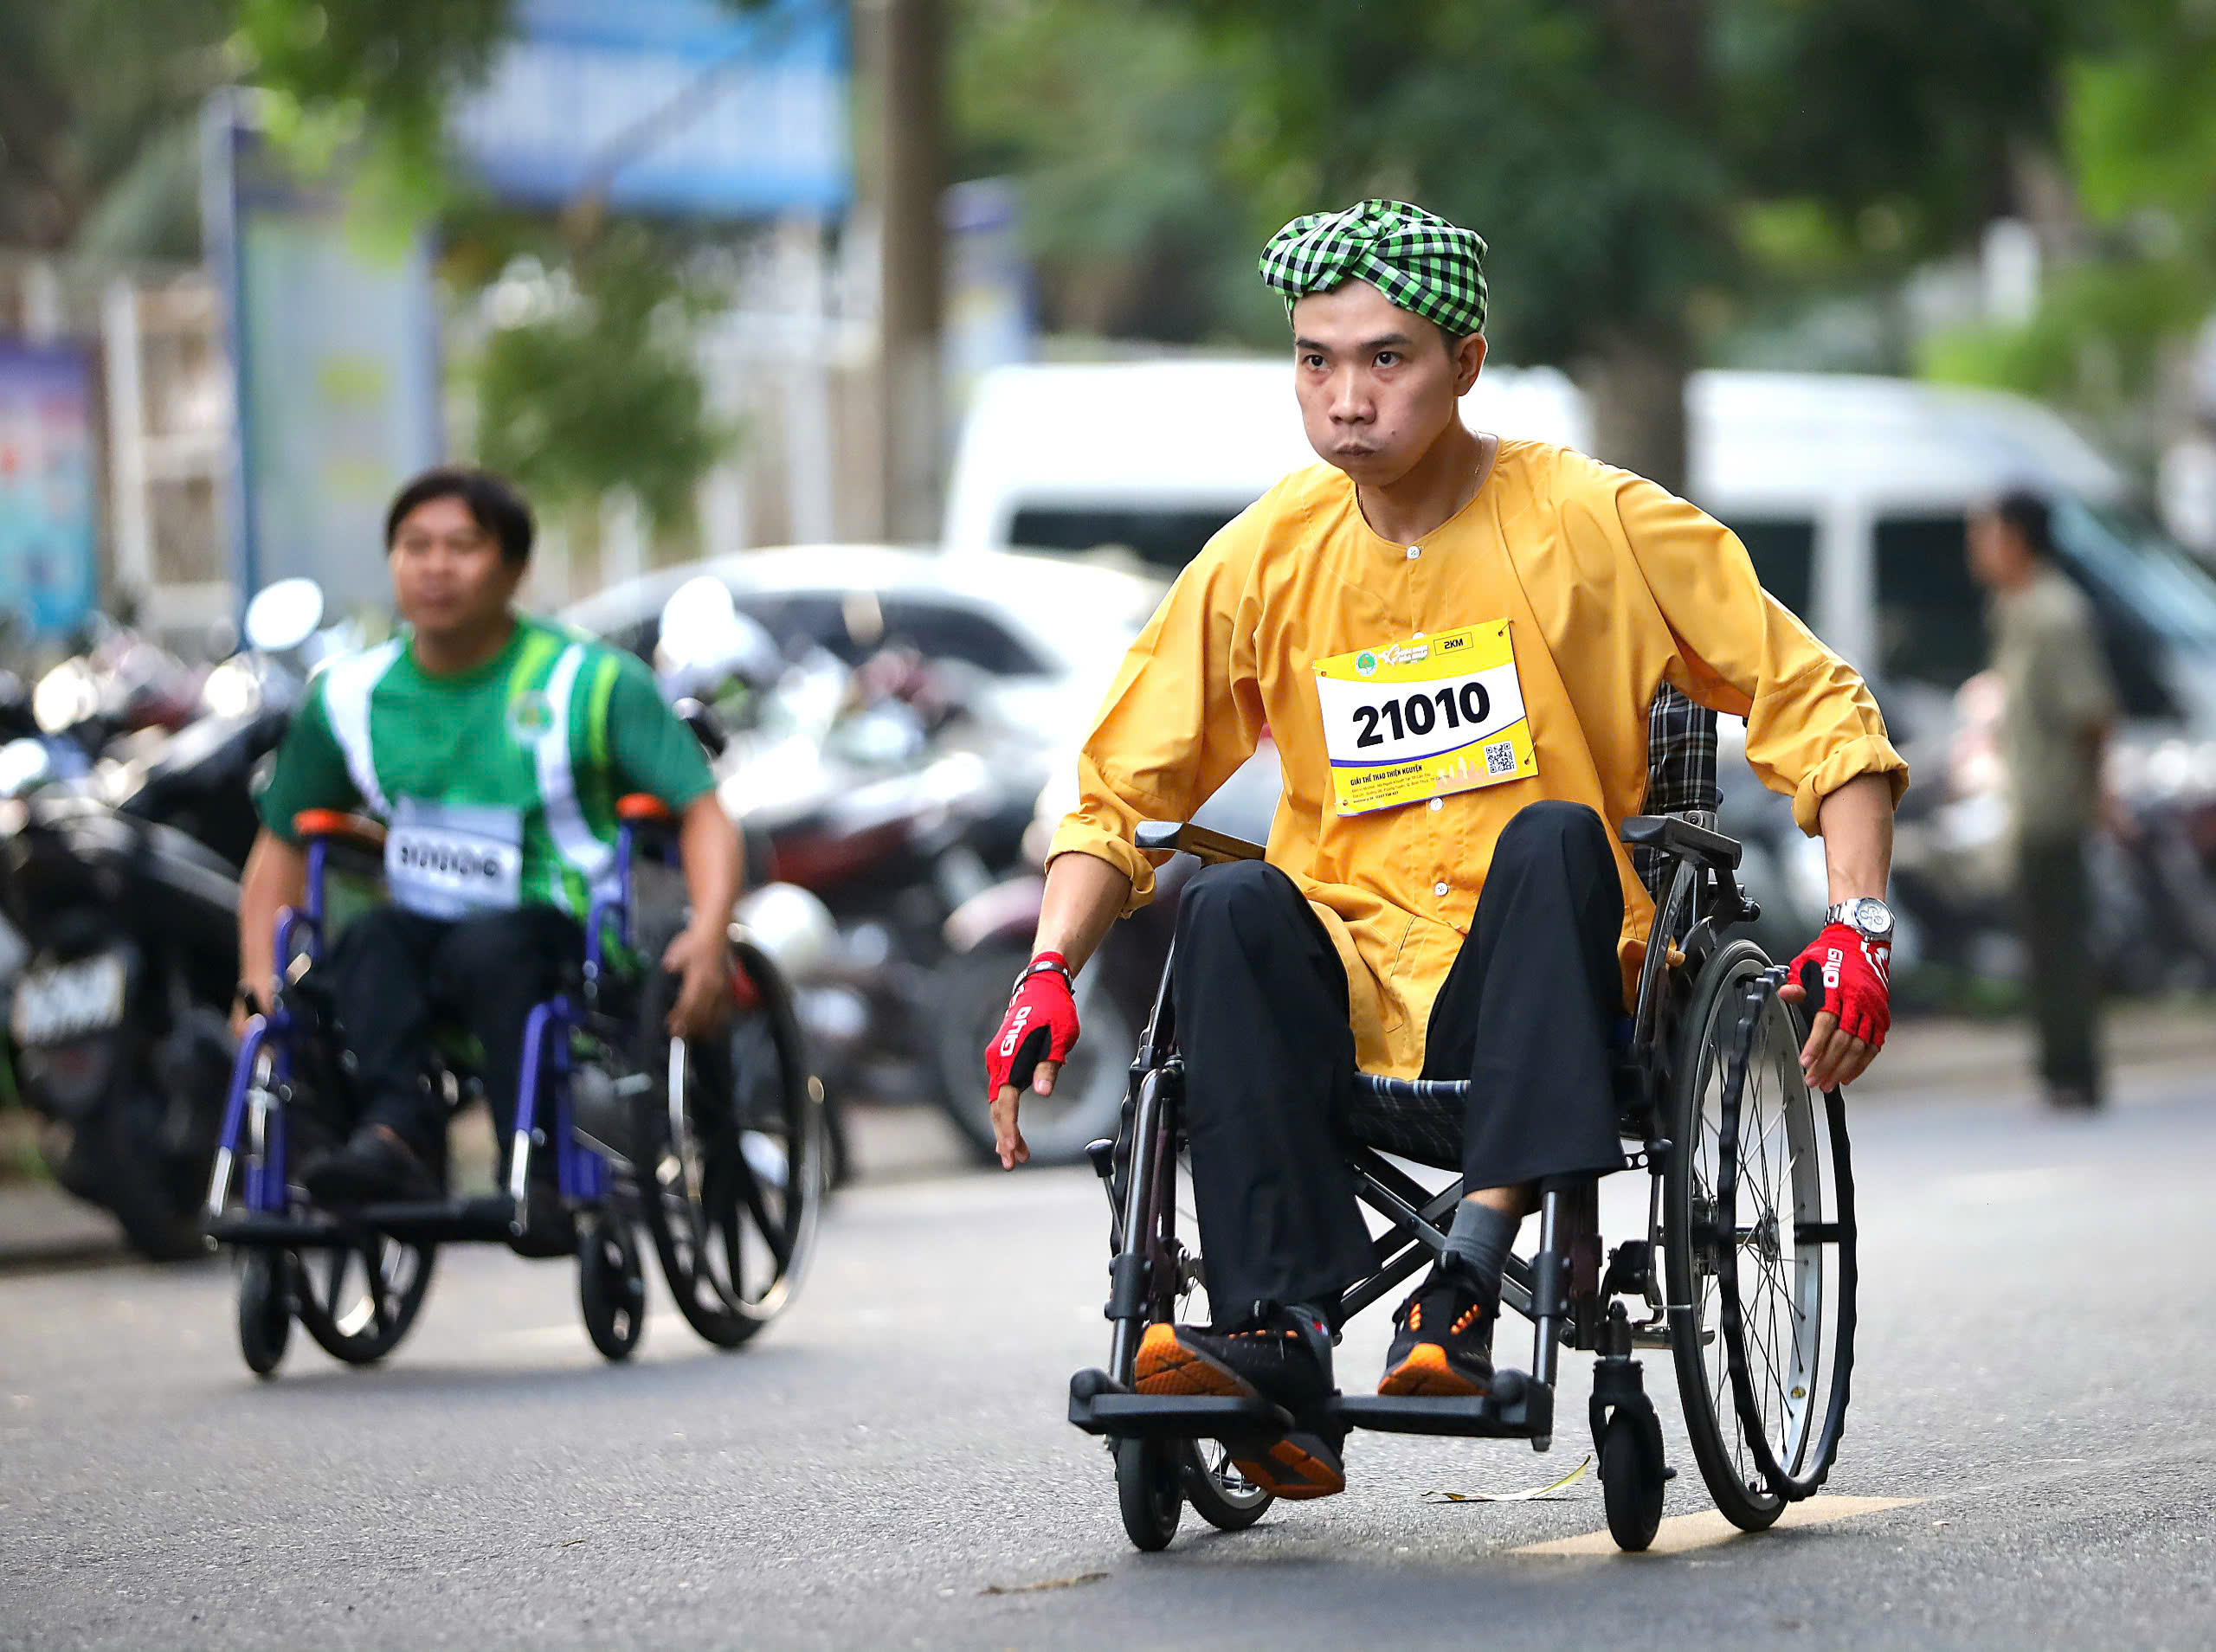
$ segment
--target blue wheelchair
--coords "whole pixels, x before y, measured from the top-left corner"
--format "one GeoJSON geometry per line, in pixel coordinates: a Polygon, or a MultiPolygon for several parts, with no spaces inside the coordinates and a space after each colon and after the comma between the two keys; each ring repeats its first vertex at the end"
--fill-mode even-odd
{"type": "MultiPolygon", "coordinates": [[[[591,1342],[610,1361],[630,1356],[647,1320],[642,1225],[682,1317],[712,1346],[737,1348],[780,1313],[800,1285],[824,1198],[822,1089],[808,1071],[789,987],[772,961],[741,929],[732,932],[738,1013],[726,1032],[702,1041],[673,1038],[663,1029],[677,983],[652,963],[674,923],[657,936],[641,910],[677,906],[639,898],[641,878],[674,854],[673,820],[659,800],[641,794],[620,800],[615,893],[594,898],[576,972],[528,1017],[505,1188],[472,1196],[319,1209],[289,1173],[293,1138],[312,1121],[332,1129],[353,1104],[331,1005],[316,974],[332,916],[326,889],[334,871],[377,878],[385,832],[376,821],[333,811],[307,811],[294,821],[308,859],[306,907],[280,915],[275,954],[282,967],[273,1003],[250,1021],[237,1057],[204,1212],[208,1239],[240,1253],[236,1328],[246,1365],[267,1378],[283,1357],[295,1319],[331,1356],[353,1366],[380,1361],[409,1334],[426,1298],[439,1245],[463,1242],[519,1243],[549,1225],[531,1203],[553,1197],[575,1228],[580,1309],[591,1342]]],[[[455,1110],[482,1090],[465,1039],[442,1030],[425,1055],[430,1080],[455,1110]]]]}
{"type": "MultiPolygon", "coordinates": [[[[1623,841],[1661,856],[1670,872],[1649,935],[1633,1015],[1617,1049],[1616,1100],[1628,1167],[1649,1173],[1643,1227],[1604,1253],[1594,1176],[1543,1181],[1536,1251],[1508,1261],[1501,1304],[1532,1322],[1530,1368],[1498,1370],[1490,1394],[1464,1398],[1333,1395],[1323,1426],[1444,1437],[1524,1439],[1541,1451],[1552,1446],[1562,1351],[1594,1355],[1588,1414],[1611,1533],[1624,1550],[1644,1550],[1655,1538],[1672,1470],[1635,1348],[1670,1351],[1688,1444],[1716,1507],[1737,1527],[1760,1531],[1824,1483],[1838,1452],[1849,1398],[1856,1327],[1857,1225],[1843,1096],[1812,1090],[1798,1065],[1806,1012],[1779,997],[1788,971],[1725,930],[1759,915],[1736,880],[1741,845],[1696,820],[1646,815],[1623,823],[1623,841]]],[[[1195,1245],[1182,1116],[1185,1076],[1172,1009],[1173,949],[1131,1071],[1118,1135],[1087,1147],[1111,1205],[1110,1361],[1072,1378],[1068,1420],[1110,1446],[1126,1535],[1143,1551],[1167,1546],[1187,1503],[1219,1530],[1240,1530],[1259,1520],[1272,1498],[1237,1470],[1234,1455],[1264,1454],[1296,1421],[1269,1399],[1143,1395],[1133,1387],[1137,1350],[1150,1324],[1207,1320],[1207,1263],[1195,1245]]],[[[1353,1128],[1345,1155],[1357,1196],[1378,1218],[1373,1274],[1345,1289],[1342,1320],[1388,1295],[1441,1254],[1462,1183],[1420,1180],[1414,1169],[1458,1170],[1427,1137],[1395,1129],[1389,1104],[1353,1128]]],[[[1151,822],[1138,828],[1137,846],[1215,863],[1263,857],[1262,847],[1189,825],[1151,822]]],[[[1357,1075],[1358,1088],[1382,1103],[1462,1103],[1468,1083],[1357,1075]]]]}

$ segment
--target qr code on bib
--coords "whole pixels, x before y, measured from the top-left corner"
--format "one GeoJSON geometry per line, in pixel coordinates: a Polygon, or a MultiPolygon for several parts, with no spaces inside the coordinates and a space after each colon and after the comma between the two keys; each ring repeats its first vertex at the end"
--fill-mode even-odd
{"type": "Polygon", "coordinates": [[[1509,775],[1515,773],[1517,768],[1517,759],[1513,742],[1503,740],[1487,744],[1483,749],[1488,776],[1509,775]]]}

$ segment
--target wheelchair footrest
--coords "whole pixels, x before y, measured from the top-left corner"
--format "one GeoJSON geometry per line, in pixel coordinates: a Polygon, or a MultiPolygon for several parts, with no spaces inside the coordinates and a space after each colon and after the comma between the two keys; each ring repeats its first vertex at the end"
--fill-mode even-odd
{"type": "Polygon", "coordinates": [[[207,1223],[207,1236],[218,1242],[254,1247],[310,1248],[358,1244],[370,1232],[420,1243],[503,1242],[509,1237],[514,1201],[503,1192],[435,1200],[378,1203],[301,1215],[250,1211],[229,1212],[207,1223]]]}
{"type": "MultiPolygon", "coordinates": [[[[1069,1421],[1085,1432],[1123,1437],[1208,1438],[1226,1441],[1282,1436],[1294,1427],[1291,1413],[1266,1399],[1190,1396],[1166,1397],[1132,1393],[1098,1368],[1078,1372],[1071,1381],[1069,1421]]],[[[1413,1398],[1337,1394],[1327,1404],[1328,1418],[1346,1427],[1403,1434],[1523,1439],[1549,1437],[1553,1431],[1553,1391],[1513,1370],[1498,1372],[1492,1394],[1470,1398],[1413,1398]]]]}
{"type": "Polygon", "coordinates": [[[465,1198],[364,1205],[351,1213],[358,1224],[399,1238],[441,1242],[503,1241],[508,1237],[514,1208],[513,1200],[504,1192],[465,1198]]]}
{"type": "Polygon", "coordinates": [[[1079,1372],[1071,1381],[1069,1422],[1087,1433],[1118,1437],[1224,1439],[1275,1438],[1291,1430],[1294,1420],[1285,1409],[1263,1399],[1194,1396],[1170,1397],[1136,1394],[1120,1385],[1101,1370],[1079,1372]]]}
{"type": "Polygon", "coordinates": [[[322,1215],[299,1217],[271,1212],[250,1211],[231,1212],[206,1222],[206,1236],[213,1241],[254,1248],[315,1248],[351,1244],[361,1236],[359,1228],[322,1215]]]}
{"type": "Polygon", "coordinates": [[[1349,1427],[1376,1431],[1434,1436],[1525,1439],[1551,1436],[1553,1420],[1553,1391],[1514,1370],[1498,1372],[1492,1393],[1485,1396],[1432,1398],[1340,1394],[1329,1404],[1331,1416],[1349,1427]]]}

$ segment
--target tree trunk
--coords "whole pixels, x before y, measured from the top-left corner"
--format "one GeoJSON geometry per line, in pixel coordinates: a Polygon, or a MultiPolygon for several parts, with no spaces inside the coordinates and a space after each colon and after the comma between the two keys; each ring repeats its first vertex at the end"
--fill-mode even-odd
{"type": "Polygon", "coordinates": [[[1593,456],[1636,472],[1680,495],[1685,492],[1688,477],[1686,385],[1691,365],[1691,344],[1681,325],[1610,330],[1594,338],[1593,349],[1577,363],[1575,376],[1587,400],[1593,456]]]}
{"type": "Polygon", "coordinates": [[[881,212],[883,479],[886,537],[913,543],[934,541],[937,535],[944,409],[939,369],[944,278],[941,203],[944,190],[943,89],[944,18],[940,0],[876,0],[861,13],[875,29],[881,212]]]}

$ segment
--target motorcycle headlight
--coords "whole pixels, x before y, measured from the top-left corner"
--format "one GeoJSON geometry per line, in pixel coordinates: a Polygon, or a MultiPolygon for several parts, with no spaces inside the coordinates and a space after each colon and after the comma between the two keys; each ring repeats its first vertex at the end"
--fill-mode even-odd
{"type": "Polygon", "coordinates": [[[252,665],[243,659],[234,657],[212,669],[203,686],[202,699],[206,711],[217,717],[242,719],[256,714],[261,708],[264,695],[261,680],[252,665]]]}
{"type": "Polygon", "coordinates": [[[74,658],[59,664],[42,678],[33,693],[32,713],[40,729],[48,734],[60,734],[94,716],[100,706],[100,689],[90,666],[83,659],[74,658]]]}

